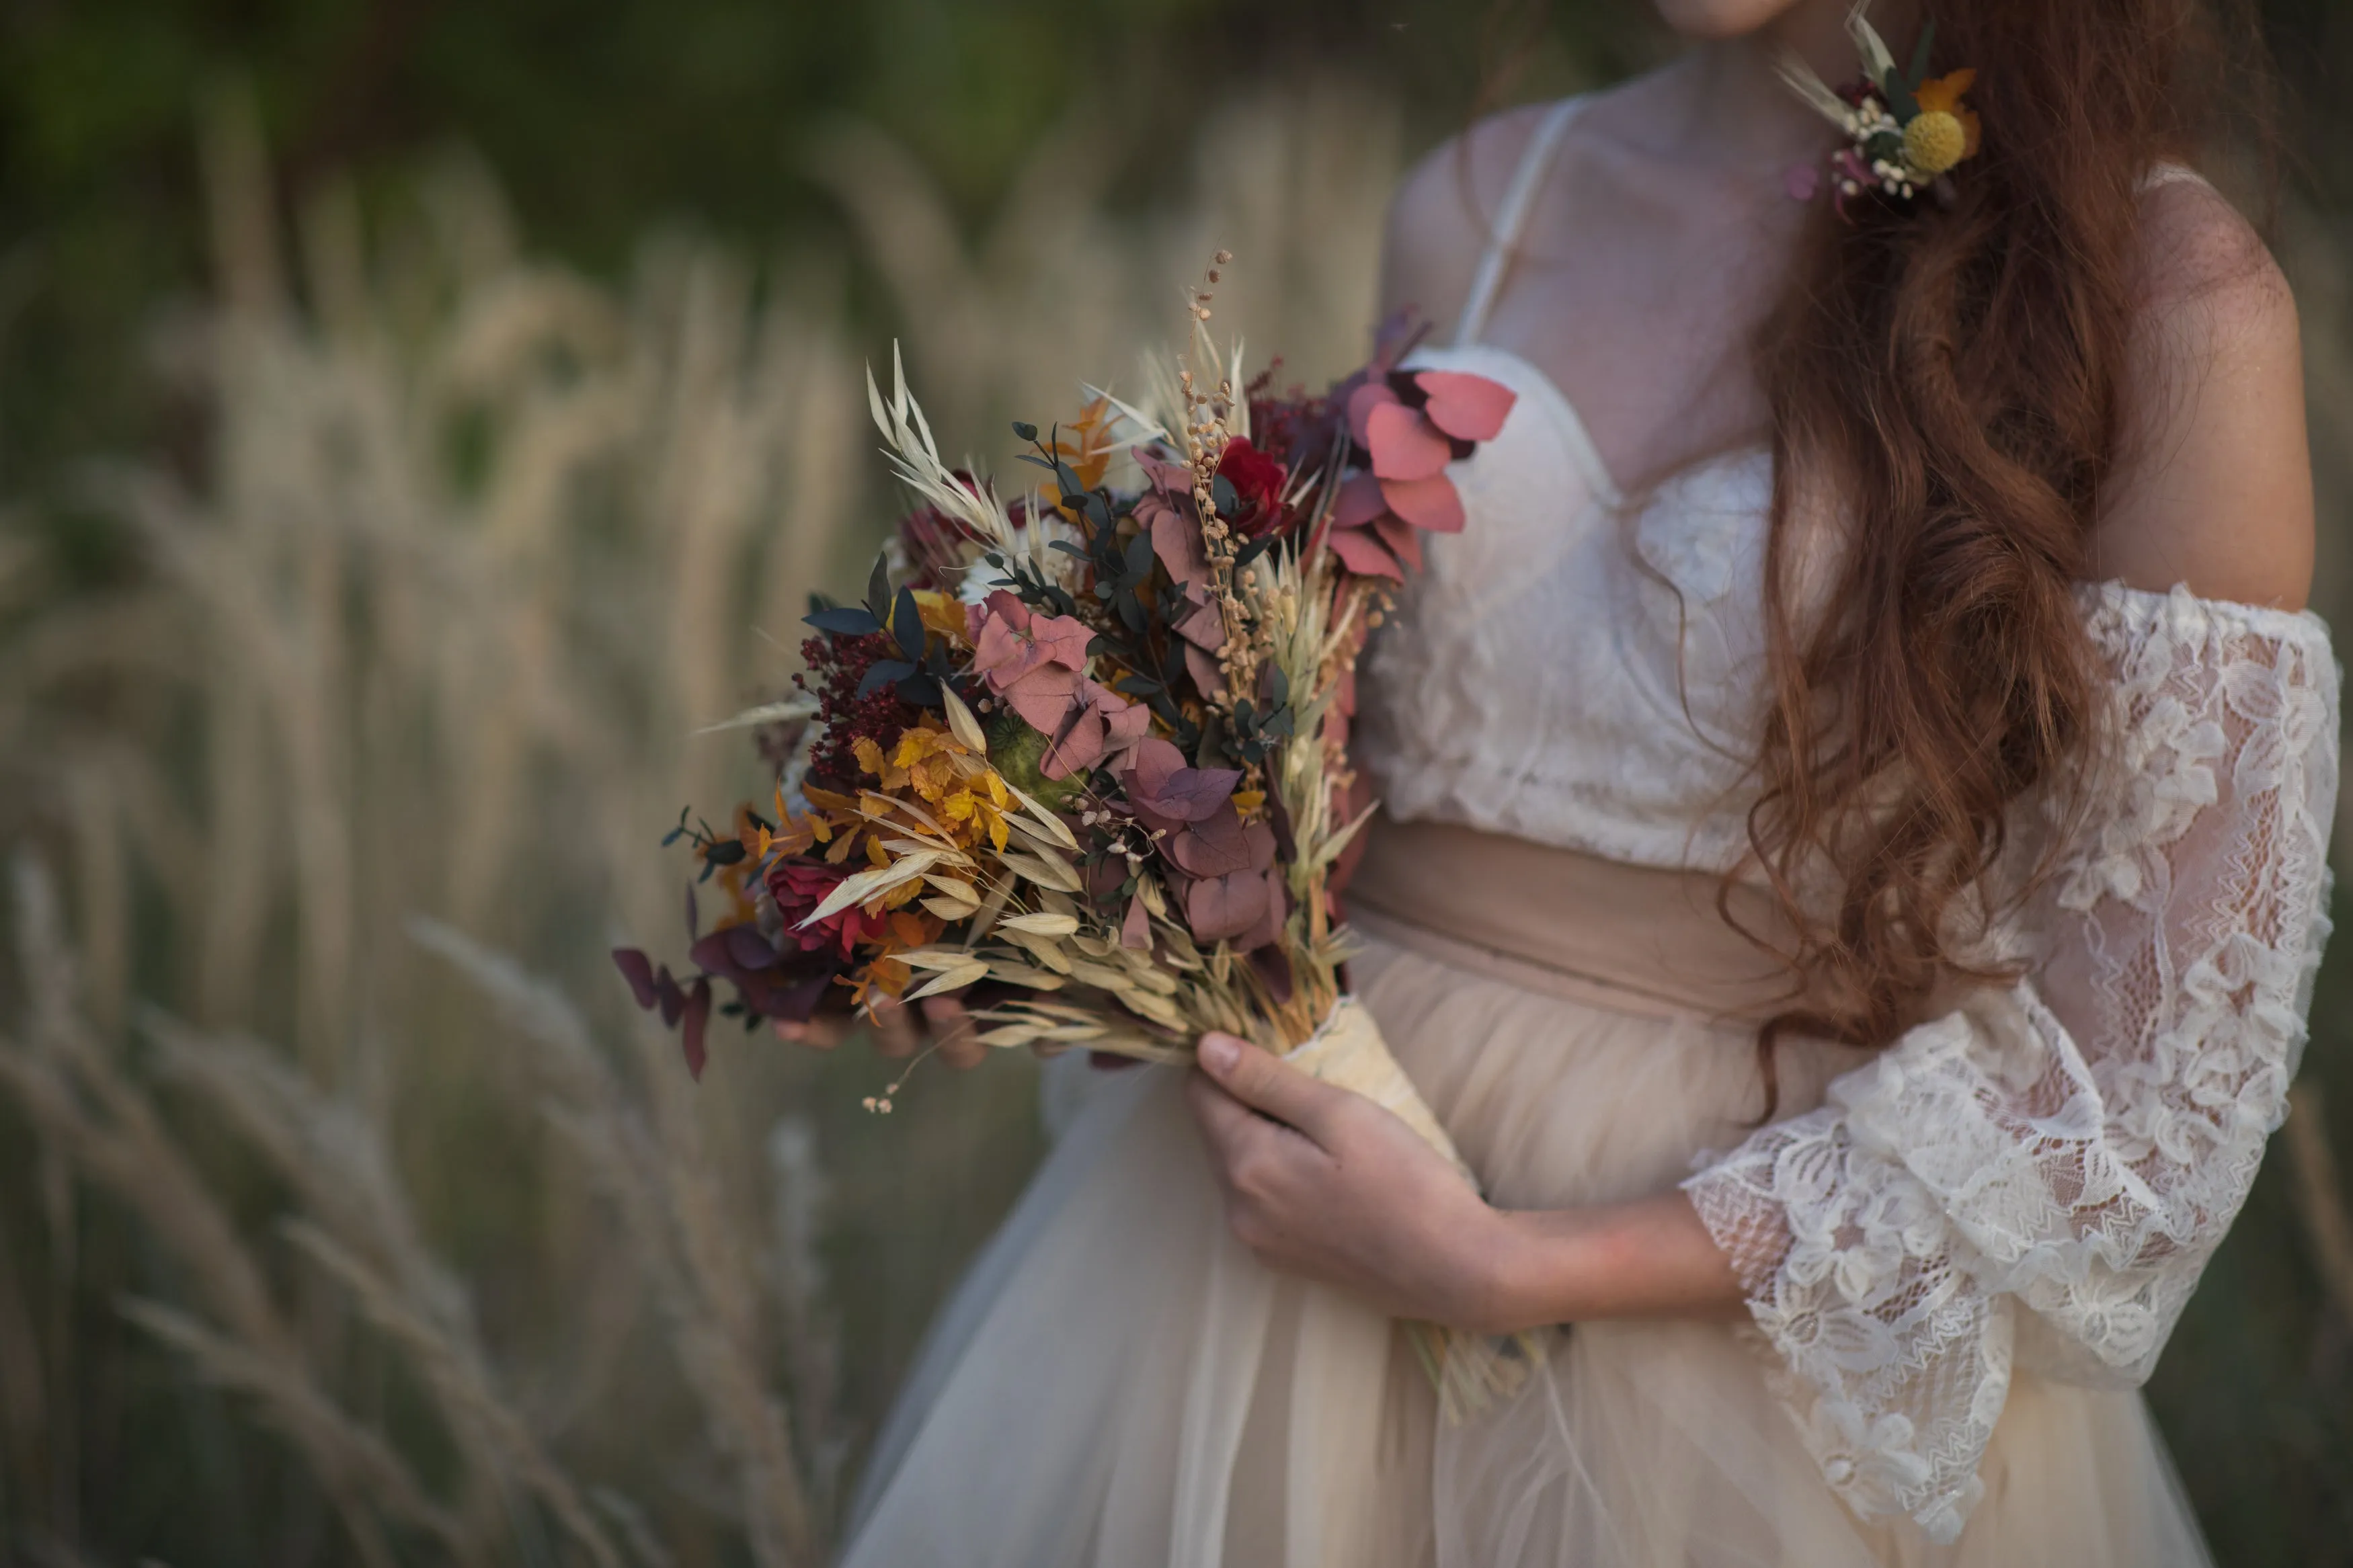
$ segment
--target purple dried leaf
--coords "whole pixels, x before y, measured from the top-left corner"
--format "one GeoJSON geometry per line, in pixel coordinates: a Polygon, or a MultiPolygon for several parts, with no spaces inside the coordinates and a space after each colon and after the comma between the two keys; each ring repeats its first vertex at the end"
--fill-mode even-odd
{"type": "Polygon", "coordinates": [[[651,1012],[658,1005],[659,998],[651,963],[646,954],[638,949],[612,949],[611,957],[628,985],[639,1007],[651,1012]]]}
{"type": "Polygon", "coordinates": [[[691,1077],[699,1083],[707,1059],[705,1035],[711,1009],[712,993],[709,979],[698,979],[685,1005],[681,1047],[691,1077]]]}

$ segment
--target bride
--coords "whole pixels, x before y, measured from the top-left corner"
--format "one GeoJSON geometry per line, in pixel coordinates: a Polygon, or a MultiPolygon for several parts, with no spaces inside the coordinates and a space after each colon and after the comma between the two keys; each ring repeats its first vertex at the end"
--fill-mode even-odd
{"type": "MultiPolygon", "coordinates": [[[[864,1565],[1515,1565],[2176,1564],[2208,1559],[2137,1389],[2248,1188],[2296,1063],[2323,937],[2338,676],[2307,594],[2314,526],[2293,300],[2252,230],[2188,165],[2211,130],[2200,79],[2231,42],[2200,0],[1883,0],[1871,19],[1905,61],[1921,36],[1952,166],[1934,186],[1889,195],[1776,67],[1798,58],[1832,85],[1862,75],[1845,0],[1657,0],[1694,47],[1668,68],[1606,93],[1502,115],[1427,159],[1398,192],[1388,233],[1387,302],[1460,325],[1411,363],[1477,371],[1518,395],[1502,435],[1456,468],[1470,526],[1440,541],[1367,659],[1362,748],[1386,805],[1347,895],[1366,947],[1353,977],[1403,1064],[1483,1181],[1480,1198],[1388,1114],[1229,1038],[1204,1040],[1200,1072],[1099,1073],[1014,1215],[943,1314],[871,1462],[845,1561],[864,1565]],[[1515,1392],[1460,1420],[1442,1416],[1393,1319],[1537,1332],[1542,1351],[1515,1392]]],[[[928,1021],[970,1055],[947,1006],[928,1021]]]]}

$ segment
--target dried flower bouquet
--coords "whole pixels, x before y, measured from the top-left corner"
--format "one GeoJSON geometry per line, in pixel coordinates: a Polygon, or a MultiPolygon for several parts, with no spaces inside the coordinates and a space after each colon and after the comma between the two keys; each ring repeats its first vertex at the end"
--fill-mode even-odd
{"type": "MultiPolygon", "coordinates": [[[[615,954],[641,1003],[681,1026],[688,1064],[700,1075],[715,981],[733,992],[718,1011],[744,1018],[806,1020],[817,1007],[965,993],[991,1046],[1088,1049],[1154,1062],[1185,1061],[1205,1031],[1241,1035],[1386,1106],[1470,1174],[1345,984],[1351,946],[1335,885],[1344,852],[1369,814],[1347,752],[1357,655],[1430,533],[1461,531],[1465,516],[1447,468],[1500,430],[1514,395],[1473,374],[1398,367],[1410,339],[1386,330],[1372,362],[1319,395],[1272,390],[1272,370],[1244,384],[1239,349],[1221,360],[1209,337],[1208,289],[1194,295],[1188,346],[1135,404],[1098,392],[1068,426],[1014,426],[1039,488],[1015,499],[944,459],[895,355],[889,397],[868,377],[871,407],[896,471],[918,500],[874,570],[863,604],[817,608],[796,700],[747,713],[780,768],[771,812],[740,808],[730,833],[681,820],[678,829],[730,906],[708,934],[689,931],[696,973],[681,979],[632,949],[615,954]]],[[[1458,1357],[1433,1333],[1423,1343],[1451,1403],[1472,1399],[1503,1375],[1493,1358],[1458,1357]]]]}

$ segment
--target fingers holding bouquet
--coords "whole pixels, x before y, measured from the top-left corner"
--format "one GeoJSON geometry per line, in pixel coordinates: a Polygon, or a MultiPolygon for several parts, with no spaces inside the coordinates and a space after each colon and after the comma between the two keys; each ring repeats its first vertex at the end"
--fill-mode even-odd
{"type": "Polygon", "coordinates": [[[1271,1054],[1227,1035],[1206,1036],[1186,1091],[1226,1202],[1233,1236],[1270,1267],[1342,1287],[1398,1316],[1479,1333],[1516,1330],[1503,1283],[1512,1242],[1504,1223],[1438,1150],[1399,1117],[1361,1094],[1320,1079],[1271,1054]]]}

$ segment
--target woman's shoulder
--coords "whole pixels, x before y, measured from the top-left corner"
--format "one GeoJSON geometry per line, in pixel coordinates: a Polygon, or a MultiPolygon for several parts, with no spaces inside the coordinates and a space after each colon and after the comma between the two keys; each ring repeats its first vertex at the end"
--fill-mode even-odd
{"type": "Polygon", "coordinates": [[[1556,104],[1542,102],[1518,106],[1484,117],[1428,153],[1405,174],[1392,197],[1384,233],[1384,314],[1406,308],[1433,321],[1450,321],[1468,294],[1514,170],[1556,104]]]}
{"type": "Polygon", "coordinates": [[[1409,307],[1432,321],[1450,321],[1469,292],[1516,169],[1554,112],[1574,102],[1578,113],[1564,142],[1615,137],[1653,142],[1658,126],[1674,121],[1688,93],[1686,62],[1678,61],[1613,85],[1563,99],[1523,104],[1484,116],[1422,156],[1399,180],[1389,208],[1384,239],[1384,313],[1409,307]]]}
{"type": "Polygon", "coordinates": [[[2136,315],[2125,369],[2116,468],[2094,540],[2095,574],[2160,591],[2184,582],[2200,597],[2299,608],[2309,591],[2313,563],[2314,507],[2296,307],[2289,283],[2255,229],[2215,188],[2200,178],[2159,176],[2145,187],[2133,279],[2136,315]]]}

